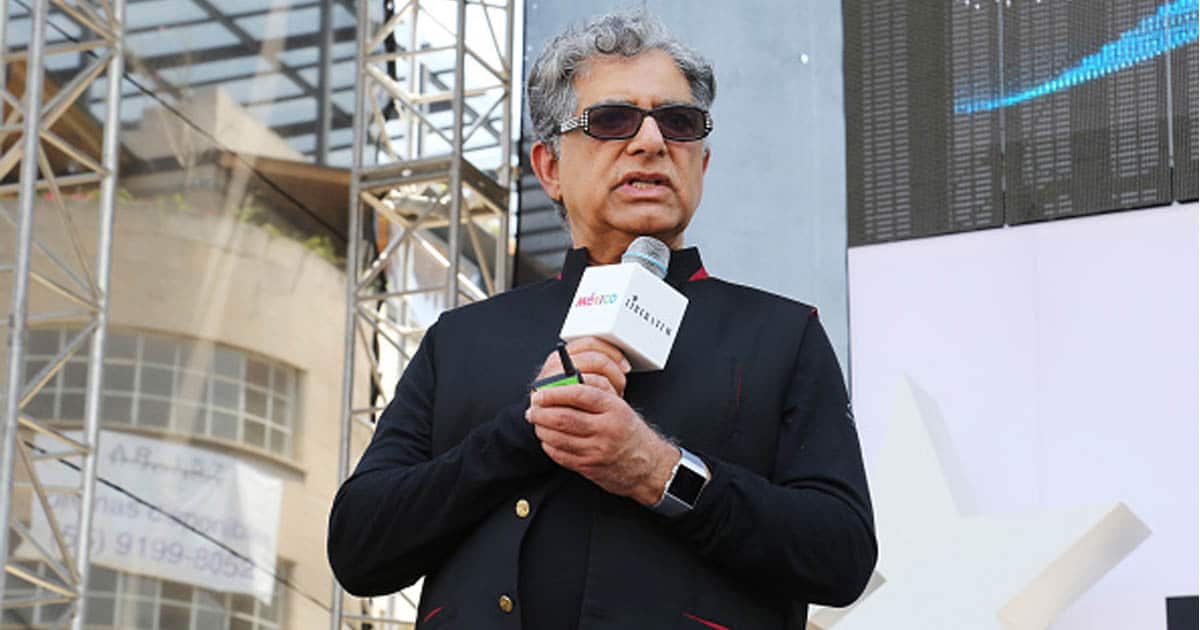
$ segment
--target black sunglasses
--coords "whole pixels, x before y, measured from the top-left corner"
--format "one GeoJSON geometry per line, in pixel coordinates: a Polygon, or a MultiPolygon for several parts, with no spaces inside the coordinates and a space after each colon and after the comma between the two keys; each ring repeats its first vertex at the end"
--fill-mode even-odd
{"type": "Polygon", "coordinates": [[[594,138],[606,140],[626,139],[636,136],[646,116],[654,118],[663,138],[673,141],[695,141],[706,137],[714,127],[708,111],[689,105],[667,105],[647,110],[628,104],[604,104],[586,108],[581,115],[562,121],[559,130],[559,134],[565,134],[575,129],[580,129],[586,134],[594,138]]]}

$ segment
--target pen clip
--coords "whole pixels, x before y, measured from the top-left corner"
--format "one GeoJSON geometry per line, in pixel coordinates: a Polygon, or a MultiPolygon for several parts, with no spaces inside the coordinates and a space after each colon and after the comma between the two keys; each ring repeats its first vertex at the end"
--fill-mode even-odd
{"type": "Polygon", "coordinates": [[[566,342],[559,340],[556,346],[556,349],[562,365],[564,374],[569,375],[575,375],[577,371],[566,348],[566,342]]]}

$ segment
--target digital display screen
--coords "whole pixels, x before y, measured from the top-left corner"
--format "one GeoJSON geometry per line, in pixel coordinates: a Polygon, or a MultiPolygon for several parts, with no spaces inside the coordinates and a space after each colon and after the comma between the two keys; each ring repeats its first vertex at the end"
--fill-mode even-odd
{"type": "Polygon", "coordinates": [[[851,246],[1124,209],[1163,205],[1196,197],[1197,0],[1025,0],[898,3],[885,0],[843,2],[845,103],[847,135],[847,193],[851,246]]]}
{"type": "Polygon", "coordinates": [[[690,504],[694,504],[698,497],[704,485],[705,481],[704,477],[685,467],[680,466],[670,486],[670,493],[674,496],[690,504]]]}

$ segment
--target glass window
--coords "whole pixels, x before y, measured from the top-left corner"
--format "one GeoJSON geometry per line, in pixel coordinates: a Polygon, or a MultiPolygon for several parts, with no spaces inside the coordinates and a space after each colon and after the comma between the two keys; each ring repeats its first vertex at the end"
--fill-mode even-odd
{"type": "Polygon", "coordinates": [[[232,414],[218,411],[214,411],[211,418],[212,435],[218,437],[233,440],[237,440],[237,418],[232,414]]]}
{"type": "Polygon", "coordinates": [[[228,348],[217,347],[214,353],[213,362],[214,372],[220,375],[239,379],[243,376],[241,370],[242,364],[242,356],[228,348]]]}
{"type": "Polygon", "coordinates": [[[37,419],[51,418],[55,416],[54,406],[55,400],[53,393],[44,390],[33,398],[24,408],[25,413],[37,419]]]}
{"type": "Polygon", "coordinates": [[[141,380],[140,392],[144,394],[150,394],[158,396],[169,397],[172,395],[173,378],[174,375],[172,369],[154,367],[143,365],[141,372],[141,380]]]}
{"type": "Polygon", "coordinates": [[[89,573],[89,587],[92,592],[101,593],[111,593],[116,591],[117,585],[117,572],[101,567],[92,566],[89,573]]]}
{"type": "Polygon", "coordinates": [[[128,424],[132,422],[132,398],[127,396],[109,395],[105,395],[103,401],[101,418],[103,423],[111,423],[128,424]]]}
{"type": "Polygon", "coordinates": [[[170,403],[166,400],[161,400],[144,397],[140,399],[138,409],[138,425],[142,426],[158,428],[165,428],[169,426],[170,422],[170,403]]]}
{"type": "Polygon", "coordinates": [[[131,334],[126,334],[118,332],[112,332],[111,329],[107,336],[106,351],[106,358],[111,359],[116,358],[135,359],[137,355],[137,337],[131,334]]]}
{"type": "Polygon", "coordinates": [[[142,359],[144,363],[151,363],[171,366],[175,366],[175,357],[177,344],[170,340],[164,337],[154,336],[143,336],[143,354],[142,359]]]}
{"type": "Polygon", "coordinates": [[[90,625],[108,625],[113,623],[115,612],[115,604],[114,599],[110,596],[96,596],[88,598],[86,614],[86,622],[90,625]]]}
{"type": "Polygon", "coordinates": [[[82,389],[86,388],[87,371],[85,362],[77,361],[72,361],[64,367],[64,376],[63,387],[82,389]]]}
{"type": "Polygon", "coordinates": [[[35,329],[29,331],[27,353],[34,354],[52,356],[56,354],[59,348],[59,329],[35,329]]]}
{"type": "Polygon", "coordinates": [[[270,368],[267,364],[260,361],[251,360],[247,362],[246,379],[249,383],[265,388],[269,387],[270,368]]]}
{"type": "MultiPolygon", "coordinates": [[[[227,346],[197,340],[143,332],[109,330],[108,354],[104,363],[102,421],[107,424],[132,425],[234,441],[281,456],[292,456],[297,370],[289,366],[227,346]]],[[[42,420],[82,421],[87,368],[86,360],[78,357],[64,365],[64,376],[53,378],[27,406],[27,412],[42,420]]],[[[30,374],[47,364],[71,330],[63,327],[31,330],[31,344],[25,367],[30,374]]]]}
{"type": "Polygon", "coordinates": [[[60,396],[60,403],[59,416],[64,419],[79,420],[83,419],[84,415],[84,394],[65,393],[60,396]]]}
{"type": "MultiPolygon", "coordinates": [[[[181,582],[131,574],[93,567],[87,600],[86,622],[88,630],[222,630],[240,627],[256,630],[278,630],[284,627],[282,616],[284,592],[277,581],[271,604],[266,605],[247,595],[226,593],[195,587],[181,582]]],[[[62,604],[45,604],[32,609],[5,611],[4,628],[15,623],[20,628],[46,628],[66,609],[62,604]],[[30,624],[30,619],[37,619],[40,623],[30,624]]],[[[41,563],[29,569],[40,575],[48,575],[49,569],[41,563]]],[[[287,569],[281,562],[279,571],[286,577],[287,569]]]]}
{"type": "Polygon", "coordinates": [[[212,397],[212,402],[214,405],[231,409],[236,409],[239,405],[240,392],[239,388],[236,384],[225,381],[216,380],[213,382],[212,397]]]}
{"type": "Polygon", "coordinates": [[[249,386],[245,391],[246,396],[245,401],[247,412],[261,418],[266,418],[268,414],[267,411],[267,396],[265,392],[249,386]]]}
{"type": "Polygon", "coordinates": [[[243,438],[246,443],[260,447],[265,447],[265,427],[262,423],[247,420],[244,425],[244,434],[243,438]]]}
{"type": "Polygon", "coordinates": [[[113,391],[132,392],[134,389],[134,378],[135,372],[133,366],[110,363],[106,361],[104,368],[103,387],[108,391],[113,391]]]}

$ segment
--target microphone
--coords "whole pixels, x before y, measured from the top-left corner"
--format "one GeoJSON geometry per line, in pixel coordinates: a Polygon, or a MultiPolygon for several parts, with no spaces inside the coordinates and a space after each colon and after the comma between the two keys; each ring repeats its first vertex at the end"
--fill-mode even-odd
{"type": "Polygon", "coordinates": [[[622,256],[621,263],[589,267],[584,272],[559,335],[567,341],[586,336],[595,336],[620,348],[635,371],[650,371],[664,369],[689,300],[663,281],[666,276],[670,250],[662,241],[642,235],[633,241],[622,256]]]}

